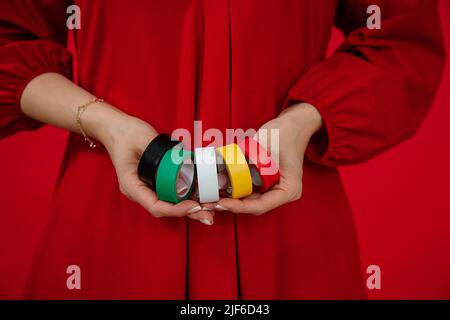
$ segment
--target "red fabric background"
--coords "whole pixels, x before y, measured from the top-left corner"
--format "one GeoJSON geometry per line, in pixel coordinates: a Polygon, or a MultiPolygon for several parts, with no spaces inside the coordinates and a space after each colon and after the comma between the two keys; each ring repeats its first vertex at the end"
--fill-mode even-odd
{"type": "MultiPolygon", "coordinates": [[[[372,264],[380,265],[382,273],[382,290],[367,291],[371,299],[405,298],[409,299],[450,298],[450,166],[450,125],[448,127],[450,94],[448,90],[450,83],[450,70],[448,66],[434,106],[418,136],[366,164],[340,168],[354,212],[357,225],[364,268],[372,264]]],[[[0,220],[0,298],[21,298],[38,240],[42,234],[48,206],[64,148],[66,136],[63,130],[47,127],[32,133],[25,133],[0,141],[0,220]]],[[[448,48],[450,52],[450,0],[441,0],[442,21],[448,48]]],[[[331,50],[342,40],[336,32],[329,49],[331,50]]]]}

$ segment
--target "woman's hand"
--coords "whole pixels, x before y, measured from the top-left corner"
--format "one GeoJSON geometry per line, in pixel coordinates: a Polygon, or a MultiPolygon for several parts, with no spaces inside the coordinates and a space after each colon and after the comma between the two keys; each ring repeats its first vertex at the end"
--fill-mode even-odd
{"type": "Polygon", "coordinates": [[[116,171],[121,192],[131,200],[137,202],[155,217],[180,217],[187,216],[192,219],[201,221],[202,223],[210,225],[213,221],[213,211],[202,206],[197,202],[190,200],[183,201],[178,204],[173,204],[159,200],[155,192],[150,189],[148,185],[141,181],[138,177],[137,170],[140,157],[143,152],[152,139],[156,137],[157,133],[153,127],[147,123],[137,118],[128,115],[108,105],[102,104],[96,104],[89,108],[83,116],[83,124],[86,128],[87,133],[99,140],[106,148],[110,156],[116,171]]]}
{"type": "MultiPolygon", "coordinates": [[[[97,103],[90,105],[83,114],[81,119],[82,125],[88,136],[100,141],[106,148],[115,167],[121,191],[129,198],[135,201],[156,217],[181,217],[187,215],[191,218],[209,225],[213,222],[213,211],[207,211],[195,201],[184,201],[176,205],[158,200],[156,194],[144,183],[138,178],[137,169],[140,156],[150,142],[157,134],[153,127],[143,121],[129,115],[105,103],[97,103]]],[[[45,73],[36,77],[27,84],[21,96],[21,109],[28,117],[72,131],[80,133],[76,120],[77,111],[79,106],[93,100],[93,95],[58,73],[45,73]]]]}
{"type": "Polygon", "coordinates": [[[256,139],[268,150],[272,152],[271,156],[275,159],[279,159],[280,175],[281,175],[279,183],[270,190],[262,194],[255,193],[248,197],[240,200],[238,199],[224,198],[219,201],[215,207],[215,210],[222,211],[227,210],[236,213],[244,213],[258,215],[263,214],[286,203],[300,199],[302,192],[302,173],[304,154],[307,146],[312,135],[322,127],[322,119],[319,112],[312,105],[305,103],[301,103],[290,107],[281,113],[277,118],[270,121],[263,125],[258,132],[256,139]],[[279,129],[279,141],[270,141],[270,129],[279,129]],[[263,135],[259,133],[263,129],[267,129],[267,134],[263,135]]]}

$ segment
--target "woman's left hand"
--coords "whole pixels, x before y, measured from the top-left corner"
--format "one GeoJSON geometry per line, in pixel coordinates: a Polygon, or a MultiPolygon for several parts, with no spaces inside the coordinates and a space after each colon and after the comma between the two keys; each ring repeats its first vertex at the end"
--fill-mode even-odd
{"type": "Polygon", "coordinates": [[[279,116],[263,125],[259,130],[256,138],[266,149],[271,151],[271,155],[273,159],[279,159],[280,175],[280,181],[268,191],[262,194],[255,193],[250,196],[243,199],[222,198],[215,207],[215,210],[222,211],[230,211],[236,213],[243,213],[257,215],[261,215],[288,202],[299,200],[302,194],[302,184],[303,164],[304,154],[311,137],[316,132],[322,127],[322,119],[320,114],[315,107],[306,103],[301,103],[292,106],[283,111],[279,116]],[[279,129],[279,141],[270,141],[270,129],[279,129]],[[259,134],[262,129],[267,129],[267,134],[259,134]]]}

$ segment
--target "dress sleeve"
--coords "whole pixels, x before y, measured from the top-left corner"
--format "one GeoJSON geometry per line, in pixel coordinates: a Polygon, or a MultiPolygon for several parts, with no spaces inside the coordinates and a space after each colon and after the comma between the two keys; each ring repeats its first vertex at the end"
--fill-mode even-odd
{"type": "Polygon", "coordinates": [[[307,150],[306,154],[311,160],[327,166],[337,166],[362,162],[413,136],[417,131],[431,105],[441,78],[445,61],[445,49],[441,31],[437,0],[344,0],[339,3],[336,19],[336,24],[347,38],[334,55],[312,67],[292,87],[284,103],[283,108],[298,102],[307,102],[315,106],[321,114],[326,128],[314,137],[307,150]],[[382,24],[380,30],[370,30],[366,27],[367,7],[372,4],[377,4],[381,9],[382,24]]]}
{"type": "Polygon", "coordinates": [[[66,20],[66,10],[68,3],[64,0],[38,0],[32,1],[18,0],[0,0],[0,138],[25,130],[31,130],[39,127],[43,124],[30,118],[21,113],[20,100],[22,92],[28,83],[35,77],[46,72],[56,72],[71,77],[71,55],[65,47],[67,35],[66,20]]]}

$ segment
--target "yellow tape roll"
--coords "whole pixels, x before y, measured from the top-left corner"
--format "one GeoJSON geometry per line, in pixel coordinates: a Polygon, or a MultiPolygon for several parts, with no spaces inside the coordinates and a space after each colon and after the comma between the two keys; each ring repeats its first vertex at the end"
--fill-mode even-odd
{"type": "Polygon", "coordinates": [[[249,166],[246,159],[244,154],[240,148],[237,144],[230,144],[225,146],[217,148],[216,150],[223,159],[223,161],[226,167],[231,184],[232,189],[231,193],[231,197],[236,199],[241,198],[248,196],[252,193],[252,180],[249,166]]]}

